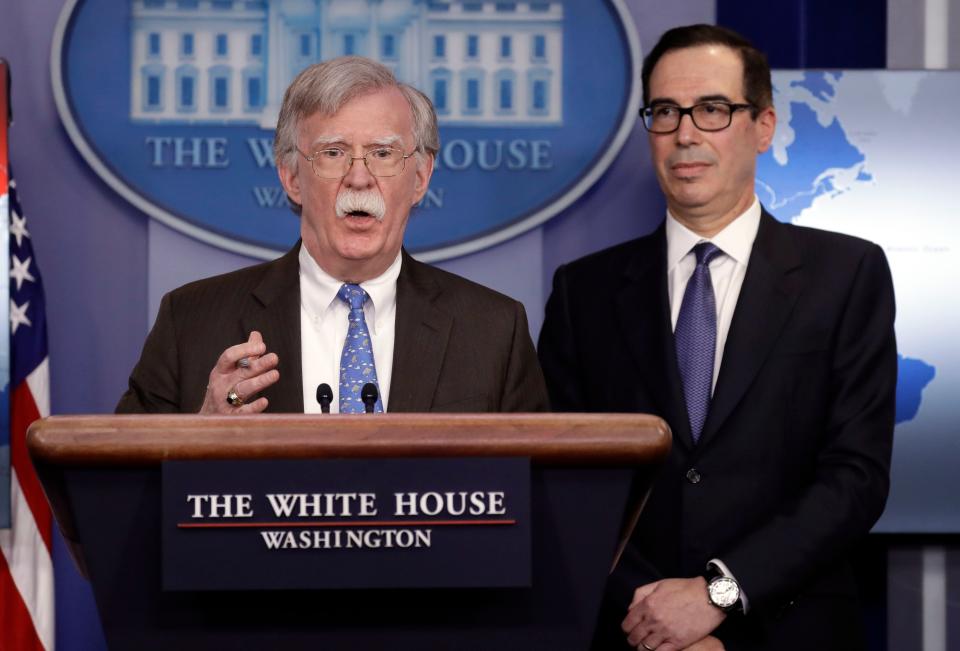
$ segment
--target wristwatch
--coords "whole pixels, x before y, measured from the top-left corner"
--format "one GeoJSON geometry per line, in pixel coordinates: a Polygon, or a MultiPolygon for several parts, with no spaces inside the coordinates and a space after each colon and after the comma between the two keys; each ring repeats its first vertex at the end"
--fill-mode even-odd
{"type": "Polygon", "coordinates": [[[726,613],[742,612],[741,592],[739,584],[734,578],[724,575],[716,566],[711,564],[708,567],[704,577],[707,581],[707,588],[709,603],[726,613]]]}

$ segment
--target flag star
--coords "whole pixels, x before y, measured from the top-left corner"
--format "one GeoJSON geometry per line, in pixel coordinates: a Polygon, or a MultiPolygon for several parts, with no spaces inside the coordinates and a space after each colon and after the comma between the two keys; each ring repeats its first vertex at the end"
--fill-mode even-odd
{"type": "Polygon", "coordinates": [[[10,305],[10,313],[11,335],[15,335],[19,325],[32,326],[32,323],[26,315],[27,310],[29,307],[29,301],[25,302],[22,306],[18,306],[11,298],[10,305]]]}
{"type": "Polygon", "coordinates": [[[16,288],[19,292],[24,281],[29,281],[33,282],[37,280],[30,274],[29,268],[32,258],[28,257],[22,263],[16,255],[11,255],[12,267],[10,271],[10,277],[16,280],[16,288]]]}
{"type": "Polygon", "coordinates": [[[11,209],[11,217],[10,234],[16,238],[18,247],[22,246],[22,237],[31,237],[26,227],[26,218],[21,216],[15,211],[11,209]]]}

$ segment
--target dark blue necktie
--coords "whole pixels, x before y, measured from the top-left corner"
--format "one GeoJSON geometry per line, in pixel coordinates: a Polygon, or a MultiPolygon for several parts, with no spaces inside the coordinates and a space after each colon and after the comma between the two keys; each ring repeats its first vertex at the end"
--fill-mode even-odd
{"type": "MultiPolygon", "coordinates": [[[[350,307],[348,330],[341,356],[339,394],[339,413],[365,413],[365,408],[361,398],[361,390],[364,384],[371,383],[378,386],[370,335],[365,320],[363,306],[369,296],[358,284],[344,284],[336,295],[350,307]]],[[[378,395],[374,410],[377,414],[383,412],[382,401],[378,395]]]]}
{"type": "Polygon", "coordinates": [[[698,443],[709,410],[716,345],[716,306],[709,268],[710,261],[723,252],[710,242],[702,242],[693,248],[697,262],[696,267],[686,286],[674,334],[678,365],[683,384],[684,394],[693,442],[698,443]]]}

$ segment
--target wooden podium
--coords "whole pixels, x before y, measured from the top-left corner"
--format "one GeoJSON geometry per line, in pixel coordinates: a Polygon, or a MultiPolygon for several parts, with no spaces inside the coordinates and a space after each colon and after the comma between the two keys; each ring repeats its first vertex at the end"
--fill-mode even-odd
{"type": "Polygon", "coordinates": [[[98,416],[52,417],[32,424],[28,436],[28,448],[59,525],[81,573],[91,581],[109,649],[391,649],[477,649],[586,649],[589,644],[607,575],[636,520],[656,468],[669,452],[671,434],[663,420],[647,415],[521,414],[459,415],[387,414],[354,416],[270,415],[239,417],[160,416],[98,416]],[[532,586],[528,588],[326,590],[163,591],[161,587],[161,464],[168,460],[224,460],[442,458],[458,457],[527,457],[531,460],[532,586]]]}

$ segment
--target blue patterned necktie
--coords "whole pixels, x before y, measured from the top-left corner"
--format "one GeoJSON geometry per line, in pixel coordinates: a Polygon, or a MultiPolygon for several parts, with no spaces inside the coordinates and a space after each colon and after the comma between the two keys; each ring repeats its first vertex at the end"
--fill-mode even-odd
{"type": "Polygon", "coordinates": [[[679,369],[683,384],[684,394],[693,442],[698,443],[707,416],[710,404],[717,331],[715,298],[709,268],[710,261],[723,252],[710,242],[702,242],[693,248],[697,263],[695,269],[686,286],[674,335],[679,369]]]}
{"type": "MultiPolygon", "coordinates": [[[[361,389],[367,382],[377,385],[379,390],[370,336],[365,320],[363,306],[369,296],[358,284],[343,284],[336,296],[350,307],[348,331],[341,356],[339,394],[339,413],[365,413],[365,407],[361,399],[361,389]]],[[[379,394],[375,406],[375,413],[384,412],[379,394]]]]}

